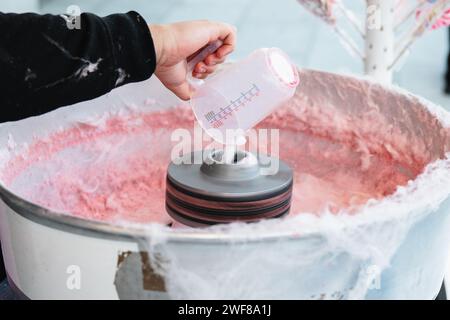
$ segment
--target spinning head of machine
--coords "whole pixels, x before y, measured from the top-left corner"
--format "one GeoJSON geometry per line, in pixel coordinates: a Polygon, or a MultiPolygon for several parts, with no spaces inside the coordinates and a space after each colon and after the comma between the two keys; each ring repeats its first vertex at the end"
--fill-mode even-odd
{"type": "Polygon", "coordinates": [[[278,159],[260,155],[257,157],[251,153],[243,151],[235,151],[231,161],[224,161],[225,156],[223,150],[217,150],[188,154],[174,161],[169,165],[167,175],[166,208],[170,216],[178,222],[191,227],[199,227],[239,221],[244,222],[254,222],[263,219],[277,218],[286,215],[290,210],[293,176],[291,168],[286,164],[278,159]],[[270,174],[265,173],[264,167],[272,161],[277,161],[278,170],[270,174]],[[195,163],[194,159],[204,159],[202,163],[195,163]]]}

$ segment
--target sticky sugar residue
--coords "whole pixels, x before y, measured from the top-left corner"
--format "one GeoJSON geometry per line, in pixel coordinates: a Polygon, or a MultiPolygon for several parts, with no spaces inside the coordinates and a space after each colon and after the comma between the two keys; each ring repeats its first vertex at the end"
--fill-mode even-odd
{"type": "MultiPolygon", "coordinates": [[[[12,159],[2,173],[2,179],[9,188],[28,200],[50,209],[89,219],[110,221],[123,219],[129,221],[145,223],[152,222],[168,223],[172,220],[166,213],[164,204],[166,171],[172,148],[175,143],[170,140],[171,133],[178,128],[193,129],[194,116],[187,107],[178,107],[169,110],[130,114],[126,116],[112,116],[101,125],[79,124],[35,142],[23,153],[12,159]]],[[[303,124],[301,118],[304,113],[297,114],[288,106],[261,122],[260,128],[280,128],[280,157],[292,166],[295,172],[291,215],[306,212],[319,214],[325,210],[337,212],[341,209],[362,205],[370,199],[378,199],[393,193],[398,186],[417,176],[423,168],[423,163],[419,161],[411,163],[408,159],[396,159],[383,153],[377,154],[362,146],[353,144],[352,137],[337,137],[315,134],[303,124]]]]}

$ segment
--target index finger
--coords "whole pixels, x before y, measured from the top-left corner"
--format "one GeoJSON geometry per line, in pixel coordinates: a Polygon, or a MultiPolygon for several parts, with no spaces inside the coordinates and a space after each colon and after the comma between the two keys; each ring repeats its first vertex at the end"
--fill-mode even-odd
{"type": "Polygon", "coordinates": [[[214,28],[215,34],[210,35],[210,41],[213,41],[219,39],[223,42],[222,46],[218,49],[217,49],[215,54],[218,58],[222,58],[230,53],[234,50],[236,43],[237,36],[236,33],[237,29],[233,26],[229,24],[225,23],[217,22],[216,24],[216,28],[214,28]]]}

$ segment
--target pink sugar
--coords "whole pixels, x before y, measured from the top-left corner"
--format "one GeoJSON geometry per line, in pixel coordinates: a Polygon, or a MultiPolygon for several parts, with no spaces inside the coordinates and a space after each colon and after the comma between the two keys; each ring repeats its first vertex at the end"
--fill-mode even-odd
{"type": "MultiPolygon", "coordinates": [[[[166,169],[170,159],[171,148],[176,143],[170,142],[170,133],[177,128],[185,128],[192,131],[195,119],[189,109],[180,107],[163,111],[131,114],[127,116],[113,116],[99,126],[80,124],[35,142],[23,153],[11,159],[2,174],[2,178],[12,190],[30,201],[50,209],[89,219],[108,221],[120,219],[142,223],[156,222],[167,223],[172,222],[165,210],[164,198],[166,169]]],[[[336,212],[345,208],[356,207],[365,203],[371,198],[378,199],[393,193],[399,185],[404,185],[423,169],[423,164],[395,159],[384,153],[373,153],[357,145],[344,135],[338,142],[329,135],[316,135],[299,125],[293,125],[296,119],[274,115],[266,119],[259,127],[270,128],[280,128],[280,157],[291,165],[295,171],[292,209],[290,214],[300,214],[304,212],[319,214],[327,209],[336,212]]]]}

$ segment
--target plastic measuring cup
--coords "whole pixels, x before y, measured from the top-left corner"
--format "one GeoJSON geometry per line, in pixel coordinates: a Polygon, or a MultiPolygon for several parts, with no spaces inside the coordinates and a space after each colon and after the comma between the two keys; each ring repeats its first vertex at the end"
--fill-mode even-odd
{"type": "MultiPolygon", "coordinates": [[[[291,98],[294,94],[299,81],[297,69],[291,62],[288,56],[281,50],[277,48],[261,48],[253,52],[246,58],[233,64],[233,65],[210,76],[204,81],[192,81],[195,91],[191,99],[191,106],[198,122],[205,132],[218,142],[225,144],[230,144],[229,136],[236,137],[236,132],[245,132],[253,127],[282,104],[291,98]]],[[[213,43],[204,49],[206,55],[214,51],[220,44],[213,43]]]]}

